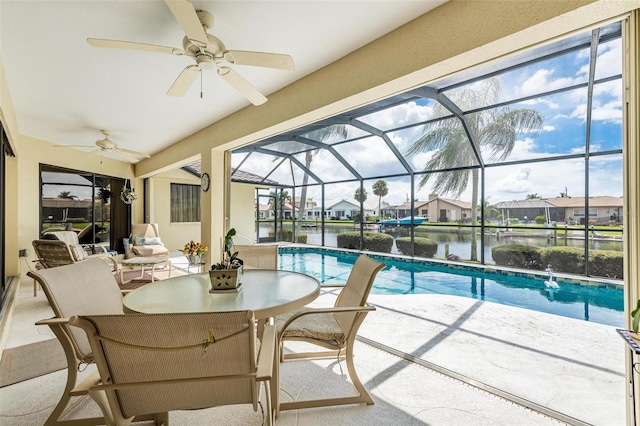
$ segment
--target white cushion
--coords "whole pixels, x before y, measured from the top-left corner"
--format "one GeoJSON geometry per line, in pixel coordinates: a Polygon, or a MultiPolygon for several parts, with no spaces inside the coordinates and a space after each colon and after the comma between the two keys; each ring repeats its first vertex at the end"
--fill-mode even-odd
{"type": "Polygon", "coordinates": [[[165,254],[169,253],[168,249],[162,245],[146,245],[142,246],[132,246],[132,250],[136,255],[141,256],[153,256],[165,254]]]}

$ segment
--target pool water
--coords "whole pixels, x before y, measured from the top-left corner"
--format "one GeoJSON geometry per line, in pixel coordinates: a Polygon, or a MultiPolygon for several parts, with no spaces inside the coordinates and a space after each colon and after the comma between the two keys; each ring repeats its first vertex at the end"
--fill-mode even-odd
{"type": "MultiPolygon", "coordinates": [[[[443,264],[413,259],[402,259],[370,254],[371,257],[388,265],[377,275],[371,294],[439,294],[466,297],[609,325],[623,328],[623,292],[621,284],[593,281],[586,285],[564,282],[559,278],[555,278],[558,288],[545,286],[546,276],[523,273],[516,276],[503,274],[471,267],[457,268],[443,264]]],[[[305,273],[318,278],[322,284],[345,283],[358,254],[349,252],[319,248],[280,247],[279,252],[279,269],[305,273]]]]}

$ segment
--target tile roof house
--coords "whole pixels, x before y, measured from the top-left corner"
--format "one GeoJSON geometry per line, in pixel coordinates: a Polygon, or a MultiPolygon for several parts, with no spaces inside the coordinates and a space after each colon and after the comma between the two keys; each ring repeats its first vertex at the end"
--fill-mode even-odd
{"type": "MultiPolygon", "coordinates": [[[[537,216],[543,216],[551,222],[580,225],[585,223],[585,197],[555,197],[553,198],[542,198],[508,201],[497,203],[496,207],[501,210],[503,217],[517,218],[521,220],[533,220],[537,216]]],[[[610,196],[595,196],[588,198],[589,222],[595,224],[622,223],[623,198],[610,196]]]]}

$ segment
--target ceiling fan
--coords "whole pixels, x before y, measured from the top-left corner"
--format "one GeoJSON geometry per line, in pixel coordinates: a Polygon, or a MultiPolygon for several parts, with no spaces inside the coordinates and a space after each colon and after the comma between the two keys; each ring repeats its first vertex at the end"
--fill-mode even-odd
{"type": "MultiPolygon", "coordinates": [[[[109,139],[109,131],[105,130],[100,130],[104,136],[104,139],[98,140],[95,143],[96,148],[88,154],[95,152],[115,154],[121,156],[134,163],[139,161],[139,159],[135,157],[151,158],[148,154],[136,151],[121,148],[120,149],[116,143],[109,139]]],[[[54,147],[71,148],[93,148],[95,145],[54,145],[54,147]]]]}
{"type": "Polygon", "coordinates": [[[220,39],[205,31],[213,26],[214,18],[210,13],[202,10],[196,10],[192,4],[185,0],[164,0],[186,35],[183,39],[183,50],[177,48],[143,43],[93,38],[87,38],[88,43],[95,47],[115,48],[178,55],[185,55],[193,58],[197,64],[187,66],[179,75],[167,92],[171,96],[184,96],[187,91],[204,70],[216,68],[219,76],[243,95],[255,105],[260,105],[267,101],[266,97],[261,93],[248,81],[232,68],[228,67],[223,63],[265,67],[286,70],[293,70],[295,66],[293,60],[290,55],[263,52],[232,50],[228,50],[220,39]]]}

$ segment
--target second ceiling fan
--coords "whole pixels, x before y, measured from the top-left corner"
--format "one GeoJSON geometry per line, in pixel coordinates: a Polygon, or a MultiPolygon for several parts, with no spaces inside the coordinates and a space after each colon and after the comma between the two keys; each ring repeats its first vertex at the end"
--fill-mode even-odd
{"type": "Polygon", "coordinates": [[[177,48],[136,42],[93,38],[87,38],[89,44],[96,47],[115,48],[178,55],[185,55],[193,58],[197,64],[187,66],[179,75],[167,92],[171,96],[184,96],[203,70],[216,68],[218,75],[255,105],[261,105],[268,99],[248,81],[232,68],[228,67],[223,63],[265,67],[286,70],[293,70],[295,66],[291,56],[284,54],[235,50],[228,50],[220,39],[205,31],[213,26],[214,18],[210,13],[202,10],[196,10],[192,4],[185,0],[164,0],[185,33],[183,40],[183,50],[177,48]]]}

